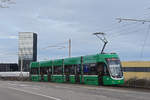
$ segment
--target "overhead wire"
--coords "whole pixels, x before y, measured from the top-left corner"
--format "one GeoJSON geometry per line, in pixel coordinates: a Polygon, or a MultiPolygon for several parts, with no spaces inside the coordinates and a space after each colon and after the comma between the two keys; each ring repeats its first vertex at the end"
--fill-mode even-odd
{"type": "MultiPolygon", "coordinates": [[[[126,22],[127,23],[114,23],[111,25],[115,25],[104,29],[102,29],[105,34],[106,32],[108,37],[113,37],[114,38],[123,36],[130,33],[130,34],[133,33],[131,34],[136,33],[142,31],[143,27],[142,28],[139,24],[141,23],[135,22],[130,23],[126,22]]],[[[146,17],[141,16],[137,18],[141,18],[141,19],[146,17]]]]}
{"type": "Polygon", "coordinates": [[[112,38],[121,36],[128,35],[128,34],[137,30],[139,30],[139,28],[142,29],[144,28],[140,28],[142,27],[137,24],[136,23],[133,27],[129,27],[129,28],[116,31],[115,30],[115,34],[110,35],[109,38],[112,38]]]}
{"type": "MultiPolygon", "coordinates": [[[[144,28],[144,27],[139,25],[139,22],[131,22],[133,23],[128,23],[124,24],[120,23],[122,24],[119,26],[121,28],[117,29],[112,29],[116,27],[117,26],[118,28],[118,25],[115,26],[115,27],[113,26],[114,27],[108,30],[106,30],[106,31],[110,37],[115,36],[115,37],[119,37],[125,35],[123,34],[124,32],[126,36],[126,34],[132,33],[132,35],[138,32],[143,32],[144,28]]],[[[145,19],[148,18],[146,17],[150,15],[148,14],[144,14],[147,15],[143,17],[143,16],[139,18],[143,19],[141,18],[145,19]]],[[[143,53],[144,48],[144,46],[142,51],[143,53]]],[[[145,41],[144,44],[145,46],[145,41]]],[[[118,24],[120,24],[119,22],[118,24]]],[[[142,53],[141,55],[143,55],[142,53]]]]}
{"type": "Polygon", "coordinates": [[[148,39],[150,32],[150,25],[149,23],[146,35],[144,39],[144,41],[141,49],[140,58],[142,61],[144,50],[144,48],[148,39]]]}
{"type": "MultiPolygon", "coordinates": [[[[136,24],[136,22],[134,23],[129,24],[131,23],[128,23],[122,26],[125,27],[131,25],[131,24],[136,24]]],[[[139,18],[144,18],[143,15],[141,16],[141,15],[137,17],[139,18]]],[[[117,24],[121,24],[123,23],[119,23],[117,24]]],[[[107,31],[109,31],[108,29],[107,31]]]]}
{"type": "Polygon", "coordinates": [[[53,45],[49,45],[43,48],[41,48],[42,50],[45,49],[52,47],[51,48],[57,47],[62,48],[67,46],[61,46],[68,43],[66,40],[66,42],[58,43],[57,43],[53,45]]]}
{"type": "MultiPolygon", "coordinates": [[[[108,34],[110,35],[108,37],[113,37],[114,36],[114,34],[117,34],[115,36],[119,36],[119,35],[122,35],[122,33],[124,33],[126,30],[129,30],[129,28],[128,27],[133,26],[134,27],[137,28],[138,25],[135,24],[138,24],[138,22],[132,22],[132,23],[123,24],[123,25],[122,24],[120,26],[119,29],[117,29],[117,31],[116,30],[107,31],[108,34]],[[134,25],[134,26],[133,25],[134,25]],[[111,33],[111,34],[110,34],[111,33]],[[112,36],[111,36],[112,35],[112,36]]],[[[137,18],[144,18],[143,16],[142,17],[141,16],[137,18]]],[[[119,23],[120,24],[120,23],[119,23]]]]}
{"type": "Polygon", "coordinates": [[[120,25],[121,28],[115,30],[112,30],[112,31],[108,31],[108,33],[111,36],[111,35],[120,35],[120,32],[124,31],[128,29],[132,26],[134,25],[134,26],[137,26],[137,24],[136,23],[132,23],[132,24],[125,24],[128,25],[128,26],[125,27],[124,26],[120,25]],[[114,31],[115,33],[113,33],[114,31]],[[129,26],[129,25],[131,25],[129,26]],[[122,28],[123,27],[123,28],[122,28]],[[128,28],[129,27],[129,28],[128,28]],[[111,33],[111,34],[110,34],[111,33]]]}

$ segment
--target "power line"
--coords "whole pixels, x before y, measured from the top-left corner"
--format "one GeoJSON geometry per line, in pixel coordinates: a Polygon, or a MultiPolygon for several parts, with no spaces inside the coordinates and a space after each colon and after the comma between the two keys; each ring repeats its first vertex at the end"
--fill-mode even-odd
{"type": "Polygon", "coordinates": [[[137,19],[127,18],[115,18],[120,21],[119,22],[119,23],[123,21],[129,21],[138,22],[142,22],[143,24],[147,22],[150,22],[150,20],[141,19],[137,19]]]}
{"type": "MultiPolygon", "coordinates": [[[[117,24],[118,23],[114,23],[113,25],[112,23],[112,28],[110,28],[110,27],[103,30],[105,32],[111,31],[112,30],[116,27],[116,28],[119,28],[117,27],[116,26],[117,24]],[[114,27],[114,28],[113,29],[113,27],[114,27]]],[[[145,17],[149,17],[148,16],[144,16],[144,18],[142,14],[142,17],[141,15],[136,17],[136,18],[140,19],[144,19],[145,17]]],[[[133,23],[129,24],[128,23],[123,26],[123,27],[131,25],[133,23]]],[[[143,14],[145,15],[146,15],[148,14],[143,14]]],[[[135,24],[136,24],[136,23],[135,22],[135,24]]]]}
{"type": "Polygon", "coordinates": [[[43,50],[51,48],[61,49],[68,48],[68,56],[71,57],[71,40],[70,38],[68,42],[60,43],[56,44],[58,45],[51,45],[44,48],[41,49],[43,50]],[[65,44],[66,45],[67,43],[67,46],[63,46],[60,44],[65,44]]]}
{"type": "Polygon", "coordinates": [[[140,57],[142,60],[144,49],[144,48],[146,44],[146,42],[148,38],[150,31],[150,26],[149,24],[148,28],[144,41],[141,51],[140,57]]]}
{"type": "Polygon", "coordinates": [[[125,35],[131,33],[131,32],[135,32],[135,31],[139,30],[139,28],[143,29],[144,28],[140,28],[142,27],[137,24],[136,23],[133,27],[125,28],[126,29],[121,29],[117,31],[114,31],[115,34],[110,35],[109,38],[114,37],[116,37],[124,35],[125,34],[125,35]],[[138,28],[138,29],[137,30],[137,28],[138,28]],[[123,33],[124,33],[124,34],[123,34],[123,33]]]}
{"type": "MultiPolygon", "coordinates": [[[[144,23],[142,24],[149,23],[150,21],[150,20],[142,19],[138,19],[124,18],[118,18],[116,19],[120,21],[118,22],[127,21],[140,22],[144,23]]],[[[150,25],[148,25],[148,28],[146,36],[144,40],[144,44],[142,46],[140,54],[140,59],[142,59],[144,51],[144,48],[146,44],[146,42],[148,38],[150,31],[150,25]]]]}

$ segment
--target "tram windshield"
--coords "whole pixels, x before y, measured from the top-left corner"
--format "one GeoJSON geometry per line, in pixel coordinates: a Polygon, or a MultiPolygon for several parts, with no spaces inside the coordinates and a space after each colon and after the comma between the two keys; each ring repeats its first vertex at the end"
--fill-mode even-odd
{"type": "Polygon", "coordinates": [[[110,72],[111,76],[115,78],[121,78],[123,76],[121,66],[120,60],[116,58],[110,58],[108,59],[107,60],[108,65],[110,72]]]}

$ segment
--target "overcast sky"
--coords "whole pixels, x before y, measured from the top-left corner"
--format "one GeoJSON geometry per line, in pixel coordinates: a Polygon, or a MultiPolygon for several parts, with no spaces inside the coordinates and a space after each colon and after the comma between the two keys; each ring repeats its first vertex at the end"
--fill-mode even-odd
{"type": "Polygon", "coordinates": [[[141,22],[122,21],[120,24],[115,18],[124,18],[143,19],[150,20],[150,0],[15,0],[16,4],[10,4],[8,8],[0,8],[0,62],[17,62],[18,42],[18,32],[34,32],[38,34],[38,60],[42,60],[60,58],[68,56],[68,48],[61,49],[55,48],[42,49],[48,46],[54,45],[67,46],[67,42],[70,37],[72,41],[72,56],[77,56],[93,54],[99,53],[103,45],[101,41],[91,34],[97,32],[103,32],[107,34],[106,36],[109,42],[104,52],[114,52],[118,53],[122,61],[141,60],[150,60],[150,37],[148,27],[149,23],[142,24],[141,22]]]}

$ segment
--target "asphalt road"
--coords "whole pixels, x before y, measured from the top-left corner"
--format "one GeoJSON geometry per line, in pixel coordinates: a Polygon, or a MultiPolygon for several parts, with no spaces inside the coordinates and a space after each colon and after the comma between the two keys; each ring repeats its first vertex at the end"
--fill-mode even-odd
{"type": "Polygon", "coordinates": [[[37,82],[26,82],[8,81],[0,81],[0,100],[150,100],[150,92],[149,90],[143,91],[145,90],[133,89],[115,88],[108,87],[104,87],[100,86],[101,87],[95,86],[88,86],[84,85],[68,84],[51,83],[37,82]]]}

